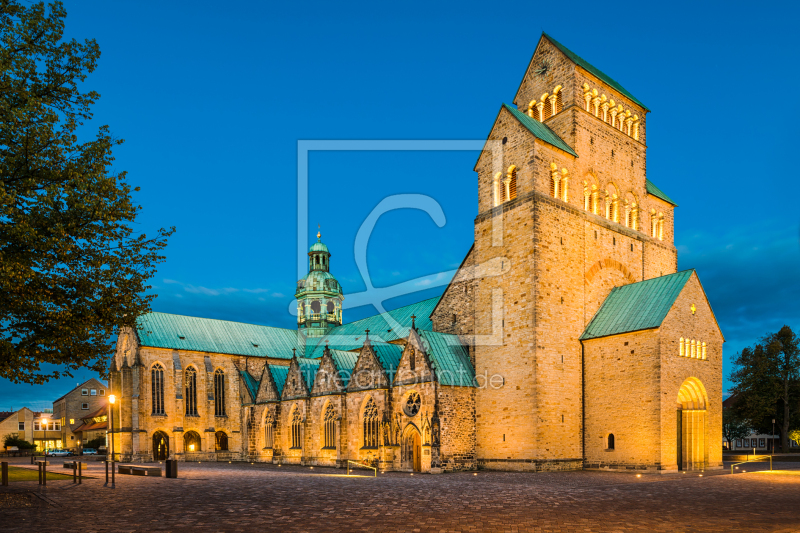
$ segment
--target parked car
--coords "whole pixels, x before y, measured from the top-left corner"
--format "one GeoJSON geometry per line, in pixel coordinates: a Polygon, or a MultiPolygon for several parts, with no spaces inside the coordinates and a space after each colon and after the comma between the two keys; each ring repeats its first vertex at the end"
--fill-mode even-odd
{"type": "Polygon", "coordinates": [[[53,450],[48,450],[45,455],[47,456],[60,457],[66,457],[74,455],[70,451],[62,449],[51,449],[53,450]]]}
{"type": "Polygon", "coordinates": [[[97,450],[93,448],[84,448],[82,452],[84,456],[85,455],[97,455],[97,450]]]}

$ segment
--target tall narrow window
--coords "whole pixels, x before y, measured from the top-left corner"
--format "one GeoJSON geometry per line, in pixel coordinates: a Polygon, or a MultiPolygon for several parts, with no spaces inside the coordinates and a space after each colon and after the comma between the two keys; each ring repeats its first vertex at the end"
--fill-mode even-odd
{"type": "Polygon", "coordinates": [[[266,417],[264,425],[265,431],[265,437],[264,441],[265,443],[264,448],[269,449],[274,448],[274,418],[270,415],[266,417]]]}
{"type": "Polygon", "coordinates": [[[685,338],[681,337],[679,343],[679,354],[680,356],[684,356],[685,355],[684,344],[684,339],[685,338]]]}
{"type": "Polygon", "coordinates": [[[151,372],[152,405],[152,414],[159,415],[165,414],[164,405],[164,368],[159,362],[153,365],[151,372]]]}
{"type": "Polygon", "coordinates": [[[364,447],[370,448],[379,446],[378,436],[379,434],[379,429],[378,410],[374,400],[370,397],[364,409],[363,419],[364,447]]]}
{"type": "Polygon", "coordinates": [[[631,211],[631,225],[630,227],[635,230],[638,230],[639,228],[638,211],[638,207],[634,206],[631,211]]]}
{"type": "Polygon", "coordinates": [[[194,367],[188,367],[185,373],[185,414],[189,416],[198,416],[197,405],[197,373],[194,367]]]}
{"type": "Polygon", "coordinates": [[[506,181],[506,200],[512,200],[516,198],[517,194],[517,168],[515,165],[511,165],[508,170],[506,181]]]}
{"type": "Polygon", "coordinates": [[[695,340],[691,340],[691,352],[690,357],[695,358],[696,356],[696,342],[695,340]]]}
{"type": "Polygon", "coordinates": [[[296,406],[292,414],[291,425],[291,434],[292,448],[297,449],[301,448],[301,431],[302,419],[298,408],[296,406]]]}
{"type": "Polygon", "coordinates": [[[225,401],[225,376],[222,369],[216,369],[214,376],[215,408],[215,416],[226,416],[225,401]]]}
{"type": "Polygon", "coordinates": [[[615,439],[614,434],[609,434],[607,438],[607,449],[612,450],[616,449],[615,448],[615,439]]]}
{"type": "Polygon", "coordinates": [[[706,344],[704,341],[702,344],[702,349],[701,358],[705,361],[707,357],[706,352],[706,344]]]}
{"type": "Polygon", "coordinates": [[[325,411],[323,420],[324,436],[324,448],[336,448],[336,441],[335,437],[336,433],[336,412],[331,403],[328,403],[325,411]]]}

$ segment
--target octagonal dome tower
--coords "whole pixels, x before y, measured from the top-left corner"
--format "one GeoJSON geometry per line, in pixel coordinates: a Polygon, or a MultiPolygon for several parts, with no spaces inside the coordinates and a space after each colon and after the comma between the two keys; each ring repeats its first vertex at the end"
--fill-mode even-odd
{"type": "Polygon", "coordinates": [[[312,245],[308,253],[309,259],[309,273],[297,283],[297,290],[295,295],[298,306],[298,327],[308,337],[319,337],[324,335],[333,327],[342,324],[342,302],[344,298],[340,284],[329,271],[330,252],[325,244],[321,242],[321,233],[317,232],[317,242],[312,245]]]}

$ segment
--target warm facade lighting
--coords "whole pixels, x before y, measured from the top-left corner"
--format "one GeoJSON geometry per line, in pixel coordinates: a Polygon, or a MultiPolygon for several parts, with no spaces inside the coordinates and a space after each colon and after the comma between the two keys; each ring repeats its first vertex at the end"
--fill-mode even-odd
{"type": "Polygon", "coordinates": [[[109,403],[113,405],[114,404],[116,400],[116,396],[112,394],[108,397],[109,401],[109,403]]]}

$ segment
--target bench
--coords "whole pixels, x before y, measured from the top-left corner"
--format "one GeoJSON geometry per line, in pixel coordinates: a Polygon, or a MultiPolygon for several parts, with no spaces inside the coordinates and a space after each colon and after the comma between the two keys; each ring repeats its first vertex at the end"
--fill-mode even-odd
{"type": "Polygon", "coordinates": [[[148,476],[161,477],[162,473],[161,467],[151,466],[129,465],[121,465],[118,465],[118,473],[120,474],[144,476],[148,476]]]}

